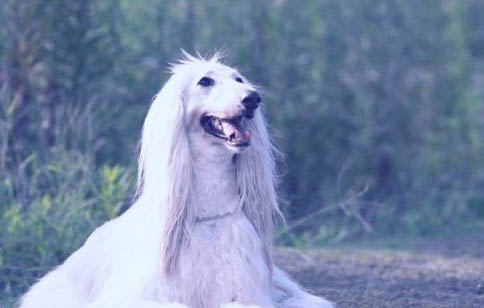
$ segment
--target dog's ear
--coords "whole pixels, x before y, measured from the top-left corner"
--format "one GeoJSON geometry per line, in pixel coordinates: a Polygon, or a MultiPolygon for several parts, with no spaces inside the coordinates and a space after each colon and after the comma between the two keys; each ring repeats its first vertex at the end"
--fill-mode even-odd
{"type": "Polygon", "coordinates": [[[264,247],[267,253],[267,261],[272,269],[271,262],[268,251],[272,247],[274,224],[274,219],[282,217],[277,204],[277,192],[275,172],[275,159],[274,154],[279,152],[273,147],[270,139],[264,117],[261,111],[258,111],[253,119],[249,123],[249,128],[252,132],[251,146],[243,153],[239,157],[236,162],[237,170],[237,178],[238,188],[241,195],[242,209],[255,228],[264,243],[264,247]]]}
{"type": "Polygon", "coordinates": [[[192,167],[188,139],[184,122],[185,112],[185,103],[184,92],[187,82],[183,74],[174,74],[156,96],[148,113],[144,124],[141,145],[138,177],[140,200],[142,197],[149,206],[157,207],[152,213],[159,213],[162,217],[161,261],[163,270],[166,274],[170,274],[175,268],[180,249],[187,237],[183,234],[188,230],[184,227],[190,214],[189,207],[191,193],[192,167]]]}

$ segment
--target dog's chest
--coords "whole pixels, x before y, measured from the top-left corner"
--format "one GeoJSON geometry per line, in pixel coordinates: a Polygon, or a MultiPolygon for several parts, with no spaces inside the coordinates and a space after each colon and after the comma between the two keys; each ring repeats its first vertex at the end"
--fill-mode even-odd
{"type": "Polygon", "coordinates": [[[270,277],[261,242],[253,227],[243,214],[236,216],[231,216],[211,221],[198,223],[191,238],[189,246],[181,251],[176,288],[184,291],[176,297],[179,301],[194,307],[217,307],[221,304],[233,301],[244,303],[254,303],[255,299],[264,298],[269,293],[270,277]]]}

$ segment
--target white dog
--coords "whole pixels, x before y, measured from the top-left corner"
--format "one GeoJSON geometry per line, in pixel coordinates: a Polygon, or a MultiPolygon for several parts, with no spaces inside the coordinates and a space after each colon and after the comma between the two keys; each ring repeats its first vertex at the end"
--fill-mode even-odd
{"type": "Polygon", "coordinates": [[[284,273],[273,265],[270,254],[273,238],[273,221],[279,214],[274,175],[273,152],[262,113],[258,109],[261,99],[255,88],[236,70],[221,64],[217,56],[207,60],[186,55],[185,59],[172,67],[172,75],[153,101],[144,123],[139,163],[138,190],[139,196],[136,202],[127,212],[97,229],[80,249],[74,253],[60,266],[48,274],[32,287],[22,298],[21,308],[100,308],[189,307],[206,308],[229,307],[334,307],[328,301],[305,292],[284,273]]]}

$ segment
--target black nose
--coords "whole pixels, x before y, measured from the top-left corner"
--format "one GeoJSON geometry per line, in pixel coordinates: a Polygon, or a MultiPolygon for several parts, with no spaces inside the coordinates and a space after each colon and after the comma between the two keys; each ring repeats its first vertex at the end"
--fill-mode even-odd
{"type": "Polygon", "coordinates": [[[253,91],[249,93],[249,95],[242,99],[242,103],[245,108],[249,111],[253,111],[258,108],[259,105],[262,99],[259,94],[255,91],[253,91]]]}

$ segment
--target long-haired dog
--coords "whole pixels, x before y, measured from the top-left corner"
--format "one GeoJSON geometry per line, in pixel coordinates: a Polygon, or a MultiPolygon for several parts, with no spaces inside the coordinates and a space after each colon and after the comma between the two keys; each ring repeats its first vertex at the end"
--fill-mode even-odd
{"type": "Polygon", "coordinates": [[[253,85],[236,70],[220,63],[217,55],[210,59],[196,58],[186,54],[184,59],[172,67],[172,75],[153,101],[144,123],[139,161],[138,190],[139,195],[136,202],[127,212],[97,229],[80,249],[75,252],[60,266],[49,273],[31,288],[22,298],[21,308],[102,308],[189,307],[206,308],[229,307],[332,307],[331,303],[306,292],[273,264],[270,253],[273,239],[273,222],[279,213],[274,175],[273,149],[260,108],[261,98],[253,85]]]}

